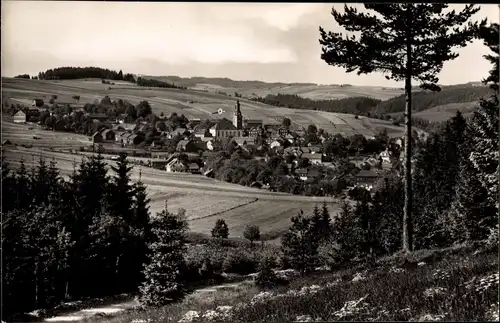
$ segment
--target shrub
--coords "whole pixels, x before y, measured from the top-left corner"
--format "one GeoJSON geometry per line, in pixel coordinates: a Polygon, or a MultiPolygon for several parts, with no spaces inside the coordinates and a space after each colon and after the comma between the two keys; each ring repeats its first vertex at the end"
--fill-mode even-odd
{"type": "Polygon", "coordinates": [[[259,239],[260,237],[260,230],[258,226],[254,225],[248,225],[245,229],[245,230],[243,234],[244,238],[248,239],[250,241],[251,245],[252,246],[253,246],[253,242],[259,239]]]}
{"type": "Polygon", "coordinates": [[[227,273],[232,273],[239,274],[243,275],[253,273],[257,270],[257,259],[247,252],[239,250],[231,250],[227,255],[223,263],[223,271],[227,273]]]}

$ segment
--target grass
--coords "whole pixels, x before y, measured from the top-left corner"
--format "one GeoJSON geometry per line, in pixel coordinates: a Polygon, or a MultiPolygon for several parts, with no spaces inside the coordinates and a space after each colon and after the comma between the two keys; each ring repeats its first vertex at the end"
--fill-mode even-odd
{"type": "MultiPolygon", "coordinates": [[[[57,94],[60,102],[75,102],[70,98],[74,95],[81,95],[79,104],[90,103],[107,95],[113,100],[122,99],[127,100],[134,104],[138,104],[142,100],[148,100],[152,107],[154,113],[158,115],[162,112],[168,115],[172,113],[183,114],[190,118],[214,118],[213,112],[221,108],[226,111],[221,117],[231,119],[236,98],[203,91],[150,88],[144,88],[131,85],[119,85],[111,86],[94,82],[82,80],[45,81],[7,78],[2,78],[2,96],[7,104],[15,103],[31,101],[36,98],[41,98],[48,101],[52,95],[57,94]]],[[[336,121],[342,125],[346,122],[350,125],[341,131],[349,135],[357,133],[373,135],[375,130],[348,115],[309,110],[296,110],[274,107],[245,99],[240,98],[242,112],[245,118],[252,119],[262,119],[265,123],[276,124],[274,117],[282,117],[287,116],[304,127],[314,123],[331,133],[339,132],[336,121]]],[[[397,93],[374,87],[366,87],[368,92],[363,92],[362,87],[335,87],[329,86],[325,88],[309,85],[310,89],[306,91],[302,95],[316,91],[343,93],[340,97],[367,95],[367,93],[391,93],[387,98],[397,95],[397,93]]],[[[293,86],[277,89],[288,93],[293,86]]],[[[391,125],[387,121],[386,126],[391,125]]]]}
{"type": "MultiPolygon", "coordinates": [[[[270,321],[306,321],[310,319],[326,321],[397,321],[420,320],[469,321],[492,320],[492,311],[495,305],[498,314],[498,255],[496,251],[474,253],[468,248],[460,248],[453,251],[447,250],[441,253],[442,259],[432,262],[430,257],[417,253],[412,256],[416,262],[426,258],[427,262],[412,269],[403,269],[398,266],[402,259],[397,256],[386,259],[370,269],[362,266],[339,270],[335,272],[292,280],[288,286],[262,292],[253,285],[240,285],[237,289],[220,291],[209,296],[190,295],[181,303],[167,305],[158,309],[147,308],[140,311],[134,310],[106,318],[107,322],[115,323],[142,320],[149,322],[165,322],[178,321],[190,311],[196,311],[200,318],[192,321],[208,321],[201,314],[219,315],[219,321],[261,322],[270,321]],[[217,310],[217,306],[230,306],[225,317],[223,307],[217,310]]],[[[85,322],[102,322],[98,319],[91,318],[85,322]]]]}
{"type": "MultiPolygon", "coordinates": [[[[314,205],[327,201],[329,205],[332,216],[337,212],[339,202],[333,198],[298,196],[280,193],[276,193],[219,181],[199,175],[192,175],[177,173],[170,173],[152,168],[142,167],[141,174],[141,180],[147,185],[148,193],[151,199],[150,210],[151,214],[162,211],[164,207],[164,199],[168,200],[169,211],[176,212],[181,208],[186,210],[190,226],[192,231],[209,235],[217,219],[221,218],[225,220],[229,227],[230,237],[236,238],[241,237],[246,226],[252,224],[259,226],[263,236],[270,240],[278,238],[290,225],[290,218],[302,209],[307,213],[311,212],[314,205]]],[[[81,155],[34,149],[14,147],[3,147],[3,154],[12,168],[20,167],[20,159],[24,159],[26,166],[31,167],[32,163],[37,163],[40,155],[49,160],[54,159],[62,175],[69,176],[73,170],[73,162],[80,163],[81,155]]],[[[132,172],[132,181],[139,181],[139,168],[135,166],[132,172]]],[[[110,165],[115,163],[107,160],[110,165]]]]}

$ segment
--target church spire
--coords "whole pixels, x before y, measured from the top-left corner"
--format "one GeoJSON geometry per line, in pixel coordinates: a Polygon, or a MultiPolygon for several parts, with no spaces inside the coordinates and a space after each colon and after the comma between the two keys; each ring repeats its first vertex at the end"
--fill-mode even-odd
{"type": "Polygon", "coordinates": [[[233,122],[234,126],[239,130],[241,130],[243,125],[242,122],[243,124],[242,112],[241,114],[240,103],[238,99],[236,102],[236,104],[234,109],[233,122]]]}

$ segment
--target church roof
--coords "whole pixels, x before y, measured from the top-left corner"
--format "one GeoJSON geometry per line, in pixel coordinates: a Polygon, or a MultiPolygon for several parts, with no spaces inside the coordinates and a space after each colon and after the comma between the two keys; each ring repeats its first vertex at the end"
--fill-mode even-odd
{"type": "Polygon", "coordinates": [[[225,118],[224,118],[217,122],[217,124],[212,127],[211,128],[211,129],[218,130],[237,130],[237,129],[231,121],[225,118]]]}

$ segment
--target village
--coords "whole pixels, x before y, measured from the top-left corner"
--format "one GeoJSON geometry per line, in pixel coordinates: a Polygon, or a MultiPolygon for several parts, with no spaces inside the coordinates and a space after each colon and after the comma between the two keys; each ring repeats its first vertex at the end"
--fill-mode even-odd
{"type": "MultiPolygon", "coordinates": [[[[91,144],[71,153],[99,152],[107,159],[116,159],[119,152],[124,151],[138,164],[171,172],[181,172],[213,177],[214,169],[209,167],[206,160],[223,150],[244,152],[257,161],[268,162],[273,156],[282,158],[286,164],[286,177],[305,182],[317,180],[337,180],[342,178],[346,183],[347,188],[361,187],[371,190],[376,182],[392,169],[394,161],[387,146],[382,150],[363,151],[362,146],[371,146],[367,143],[376,141],[375,137],[356,135],[347,148],[357,145],[354,152],[340,160],[333,150],[328,148],[328,143],[343,138],[343,134],[331,135],[311,124],[307,129],[286,118],[276,117],[276,124],[266,124],[261,120],[245,119],[238,99],[235,103],[232,120],[219,116],[225,111],[221,108],[214,112],[214,117],[208,120],[194,119],[188,120],[183,116],[156,116],[151,112],[144,117],[135,118],[126,112],[115,116],[100,112],[89,113],[83,108],[73,108],[67,103],[65,110],[50,108],[40,99],[34,99],[31,108],[17,109],[12,114],[12,122],[20,124],[33,124],[49,131],[71,131],[69,125],[77,120],[87,120],[91,125],[87,132],[94,130],[89,137],[91,144]],[[180,121],[173,125],[166,126],[172,118],[180,121]],[[339,172],[340,167],[347,171],[339,172]]],[[[264,180],[251,182],[249,186],[273,190],[272,185],[264,180]]],[[[401,147],[401,138],[392,138],[392,142],[401,147]]],[[[114,100],[111,105],[118,105],[114,100]]],[[[33,140],[40,139],[34,135],[33,140]]]]}

